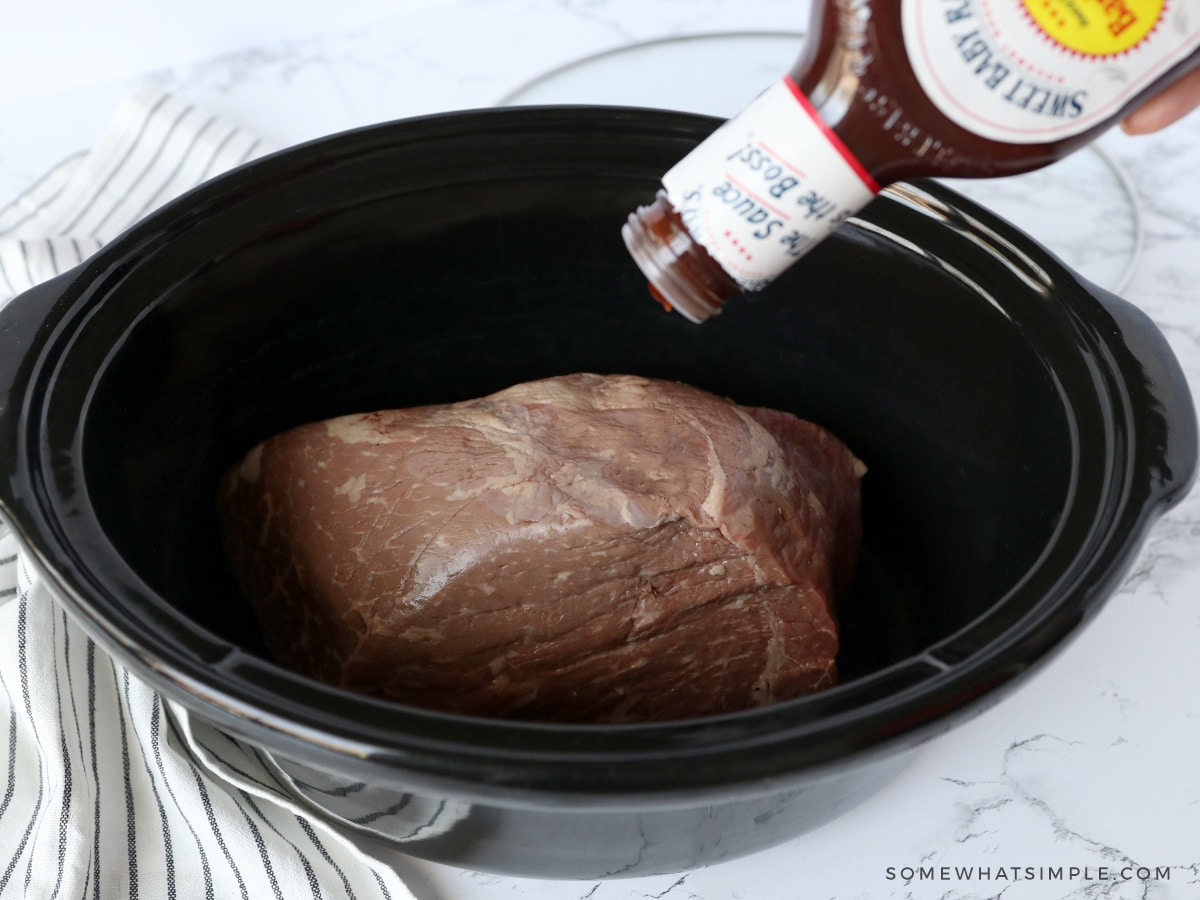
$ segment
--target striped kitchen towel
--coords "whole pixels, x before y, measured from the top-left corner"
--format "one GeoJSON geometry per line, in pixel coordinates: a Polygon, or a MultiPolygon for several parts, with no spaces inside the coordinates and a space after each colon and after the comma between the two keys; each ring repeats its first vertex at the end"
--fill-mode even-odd
{"type": "MultiPolygon", "coordinates": [[[[207,900],[327,898],[413,898],[396,873],[306,813],[258,752],[218,733],[198,734],[184,712],[155,693],[92,642],[57,605],[27,563],[13,534],[0,520],[0,898],[203,898],[207,900]]],[[[111,129],[92,151],[67,159],[0,212],[0,304],[21,291],[75,265],[149,211],[205,179],[272,149],[240,130],[190,106],[153,85],[145,85],[123,102],[111,129]]]]}
{"type": "Polygon", "coordinates": [[[75,265],[153,209],[212,176],[275,148],[218,118],[201,111],[148,82],[133,91],[120,106],[108,132],[93,149],[70,157],[52,169],[25,193],[0,210],[0,302],[75,265]]]}

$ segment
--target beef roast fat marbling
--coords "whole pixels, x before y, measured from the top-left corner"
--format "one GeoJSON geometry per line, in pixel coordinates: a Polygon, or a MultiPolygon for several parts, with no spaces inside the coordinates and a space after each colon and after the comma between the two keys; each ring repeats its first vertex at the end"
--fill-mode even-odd
{"type": "Polygon", "coordinates": [[[835,682],[838,641],[834,599],[850,578],[859,541],[859,461],[828,431],[783,412],[742,406],[686,385],[637,377],[578,374],[523,384],[468,402],[347,416],[299,427],[261,443],[224,476],[218,501],[227,550],[237,580],[255,608],[271,653],[283,664],[331,684],[411,704],[470,714],[561,721],[665,720],[715,714],[805,695],[835,682]]]}

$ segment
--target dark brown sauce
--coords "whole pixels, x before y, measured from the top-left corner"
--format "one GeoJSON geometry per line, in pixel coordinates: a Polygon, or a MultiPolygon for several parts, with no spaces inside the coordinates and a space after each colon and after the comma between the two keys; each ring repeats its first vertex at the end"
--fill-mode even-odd
{"type": "MultiPolygon", "coordinates": [[[[1085,145],[1148,96],[1200,64],[1200,51],[1191,53],[1105,120],[1069,137],[1042,143],[1007,142],[985,138],[955,123],[936,106],[923,89],[904,49],[901,0],[819,0],[814,7],[808,41],[789,75],[823,123],[844,145],[843,152],[873,189],[904,179],[933,176],[965,178],[1013,175],[1043,167],[1085,145]]],[[[657,301],[699,322],[713,315],[742,288],[691,234],[663,192],[652,204],[635,211],[625,229],[626,244],[651,283],[651,292],[657,301]]]]}

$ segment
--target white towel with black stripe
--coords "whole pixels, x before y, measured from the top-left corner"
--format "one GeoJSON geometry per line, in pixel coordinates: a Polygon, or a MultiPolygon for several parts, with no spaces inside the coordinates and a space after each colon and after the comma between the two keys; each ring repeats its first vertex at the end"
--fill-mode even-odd
{"type": "Polygon", "coordinates": [[[216,117],[202,112],[149,82],[132,92],[120,106],[110,129],[92,150],[67,158],[0,212],[0,300],[4,300],[77,264],[153,209],[208,178],[275,148],[216,117]]]}
{"type": "MultiPolygon", "coordinates": [[[[84,899],[175,898],[297,900],[301,897],[409,900],[413,897],[394,872],[303,811],[254,750],[216,732],[199,735],[185,716],[98,647],[72,622],[33,573],[7,526],[0,520],[0,897],[84,899]]],[[[64,161],[0,213],[0,302],[73,266],[151,210],[202,181],[273,148],[148,83],[122,103],[112,127],[94,149],[64,161]]]]}

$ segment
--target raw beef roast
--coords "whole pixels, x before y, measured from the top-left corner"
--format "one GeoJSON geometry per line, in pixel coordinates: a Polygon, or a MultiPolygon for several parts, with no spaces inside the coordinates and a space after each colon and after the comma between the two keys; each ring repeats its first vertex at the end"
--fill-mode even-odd
{"type": "Polygon", "coordinates": [[[476,715],[591,722],[680,719],[763,705],[815,691],[834,683],[837,640],[834,598],[850,577],[859,539],[859,483],[863,465],[828,431],[783,412],[743,407],[686,385],[636,377],[578,374],[523,384],[468,402],[347,416],[300,427],[262,443],[223,478],[219,503],[230,562],[261,623],[270,650],[283,664],[327,682],[406,703],[476,715]]]}

